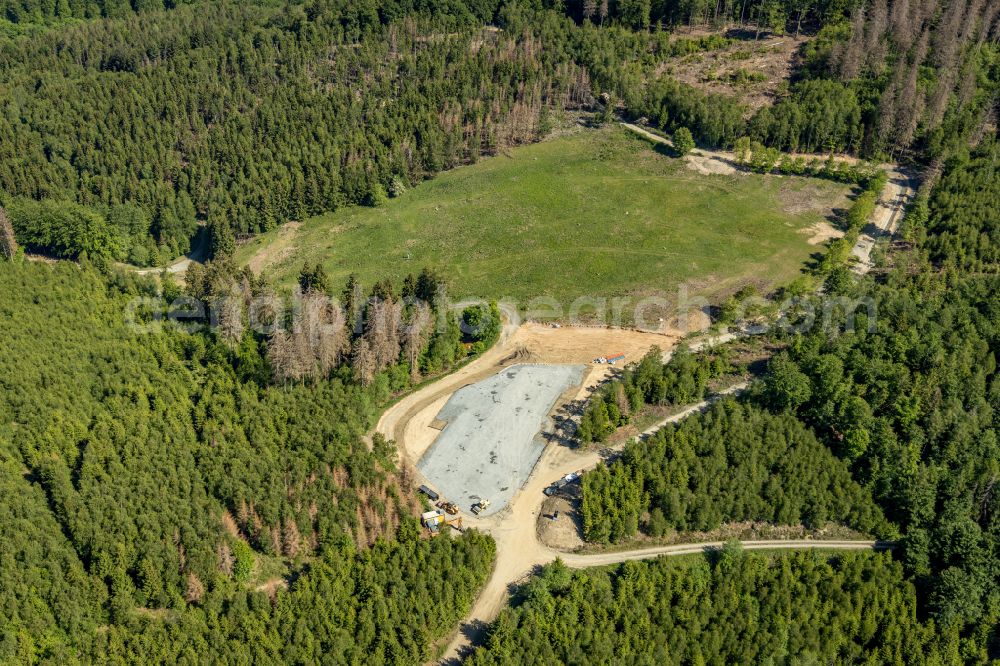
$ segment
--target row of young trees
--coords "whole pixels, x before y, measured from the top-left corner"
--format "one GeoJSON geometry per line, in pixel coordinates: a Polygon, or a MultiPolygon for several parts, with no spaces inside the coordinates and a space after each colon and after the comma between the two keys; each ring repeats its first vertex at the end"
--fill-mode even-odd
{"type": "Polygon", "coordinates": [[[577,432],[577,438],[583,443],[603,441],[619,427],[628,423],[632,415],[646,405],[684,405],[699,401],[704,398],[710,381],[732,371],[724,350],[693,353],[681,344],[673,353],[667,363],[662,362],[663,352],[657,347],[651,348],[638,363],[626,367],[621,377],[606,384],[587,402],[577,432]]]}
{"type": "Polygon", "coordinates": [[[902,567],[887,554],[847,553],[834,558],[812,553],[765,555],[743,552],[735,544],[710,557],[667,558],[646,562],[627,562],[616,567],[573,571],[558,561],[547,566],[518,592],[514,606],[505,610],[491,626],[487,642],[466,661],[471,666],[487,666],[517,663],[633,663],[637,664],[808,663],[948,664],[985,662],[984,635],[964,640],[954,627],[944,627],[920,618],[914,586],[904,578],[902,567]]]}

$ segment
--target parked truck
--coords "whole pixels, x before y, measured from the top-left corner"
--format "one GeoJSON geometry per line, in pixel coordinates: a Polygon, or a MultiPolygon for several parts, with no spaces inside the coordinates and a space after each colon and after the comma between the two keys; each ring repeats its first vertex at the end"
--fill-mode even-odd
{"type": "Polygon", "coordinates": [[[625,360],[625,355],[622,353],[615,353],[607,355],[598,357],[592,361],[596,364],[608,364],[613,365],[617,362],[625,360]]]}

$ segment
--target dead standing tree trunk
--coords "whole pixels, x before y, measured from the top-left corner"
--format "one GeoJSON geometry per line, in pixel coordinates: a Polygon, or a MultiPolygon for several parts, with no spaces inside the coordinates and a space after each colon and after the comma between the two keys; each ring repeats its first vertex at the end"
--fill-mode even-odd
{"type": "Polygon", "coordinates": [[[0,206],[0,255],[9,260],[13,259],[18,252],[18,248],[12,225],[4,209],[0,206]]]}

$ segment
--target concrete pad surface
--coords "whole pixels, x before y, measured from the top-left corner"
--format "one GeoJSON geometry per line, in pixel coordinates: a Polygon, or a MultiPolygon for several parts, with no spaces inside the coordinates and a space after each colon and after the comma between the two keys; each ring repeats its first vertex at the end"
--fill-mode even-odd
{"type": "Polygon", "coordinates": [[[418,463],[419,468],[441,494],[467,512],[481,498],[490,499],[491,505],[480,515],[487,516],[501,511],[524,484],[545,447],[540,433],[550,425],[548,415],[560,395],[581,382],[587,365],[526,364],[508,367],[497,374],[456,391],[437,415],[437,420],[448,423],[418,463]]]}

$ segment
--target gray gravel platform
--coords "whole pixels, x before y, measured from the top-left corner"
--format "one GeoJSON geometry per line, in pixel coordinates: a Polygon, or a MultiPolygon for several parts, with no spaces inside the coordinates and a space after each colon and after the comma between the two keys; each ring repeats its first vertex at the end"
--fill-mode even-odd
{"type": "Polygon", "coordinates": [[[455,502],[464,513],[481,498],[489,499],[492,505],[480,515],[487,516],[499,512],[505,507],[529,477],[545,446],[540,434],[549,424],[548,414],[561,394],[581,382],[587,365],[524,364],[510,367],[486,379],[456,391],[437,415],[437,419],[448,423],[418,463],[418,467],[445,499],[455,502]]]}

